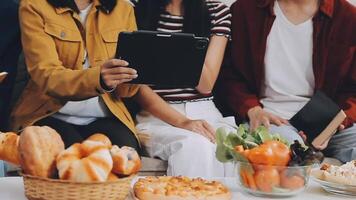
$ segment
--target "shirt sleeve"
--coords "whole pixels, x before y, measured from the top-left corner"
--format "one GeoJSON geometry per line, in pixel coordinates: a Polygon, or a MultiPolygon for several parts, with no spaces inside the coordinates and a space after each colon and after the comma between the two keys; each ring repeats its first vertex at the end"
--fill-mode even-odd
{"type": "Polygon", "coordinates": [[[232,16],[229,7],[223,3],[219,1],[213,0],[206,0],[207,4],[211,17],[212,22],[211,35],[225,36],[229,38],[231,37],[231,18],[232,16]]]}
{"type": "Polygon", "coordinates": [[[130,3],[134,6],[136,6],[139,2],[139,0],[129,0],[130,3]]]}

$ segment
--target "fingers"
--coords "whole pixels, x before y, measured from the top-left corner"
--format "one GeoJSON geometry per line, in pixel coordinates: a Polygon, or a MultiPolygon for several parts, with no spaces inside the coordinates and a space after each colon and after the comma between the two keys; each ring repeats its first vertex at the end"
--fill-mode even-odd
{"type": "Polygon", "coordinates": [[[132,81],[132,79],[123,79],[119,80],[110,80],[104,83],[109,87],[112,88],[116,88],[116,85],[117,87],[120,83],[121,84],[132,81]]]}
{"type": "Polygon", "coordinates": [[[131,80],[136,78],[138,77],[137,73],[136,75],[124,74],[118,74],[116,75],[107,75],[105,78],[109,80],[114,80],[112,81],[126,79],[131,79],[131,80]]]}
{"type": "Polygon", "coordinates": [[[123,60],[115,59],[111,59],[104,63],[101,68],[101,78],[106,86],[109,88],[115,88],[120,84],[125,83],[137,78],[138,77],[137,72],[136,70],[128,67],[129,63],[123,60]]]}
{"type": "Polygon", "coordinates": [[[278,126],[287,125],[289,123],[288,120],[282,118],[278,116],[272,115],[274,114],[269,114],[270,121],[271,123],[276,125],[278,126]]]}
{"type": "Polygon", "coordinates": [[[267,117],[262,117],[262,121],[261,121],[263,125],[267,128],[270,128],[270,119],[267,117]]]}
{"type": "Polygon", "coordinates": [[[260,121],[256,119],[252,119],[251,121],[250,119],[250,131],[254,131],[255,130],[261,125],[260,121]]]}
{"type": "Polygon", "coordinates": [[[109,60],[103,64],[103,67],[106,68],[123,67],[127,67],[129,64],[128,62],[123,60],[117,59],[112,59],[110,60],[109,60]]]}
{"type": "Polygon", "coordinates": [[[207,131],[207,135],[208,133],[210,137],[208,137],[212,139],[211,140],[214,144],[216,141],[216,137],[214,128],[207,122],[205,121],[203,121],[203,125],[206,131],[207,131]]]}
{"type": "Polygon", "coordinates": [[[319,146],[313,146],[318,150],[322,150],[326,149],[328,145],[331,138],[331,137],[321,145],[319,146]]]}
{"type": "Polygon", "coordinates": [[[279,126],[283,125],[283,123],[281,119],[281,118],[275,116],[271,116],[270,121],[272,123],[278,126],[279,126]]]}
{"type": "Polygon", "coordinates": [[[307,137],[305,133],[302,131],[301,131],[298,133],[302,138],[305,143],[307,141],[307,137]]]}
{"type": "Polygon", "coordinates": [[[203,125],[204,127],[207,131],[215,136],[215,132],[214,128],[208,123],[209,122],[203,121],[203,125]]]}
{"type": "Polygon", "coordinates": [[[205,121],[201,120],[190,120],[190,121],[185,129],[187,129],[203,136],[213,143],[215,143],[216,139],[215,136],[215,132],[213,128],[205,121]]]}
{"type": "Polygon", "coordinates": [[[106,68],[102,69],[102,73],[105,73],[113,75],[122,74],[137,75],[137,71],[131,68],[127,67],[124,67],[118,66],[114,68],[106,68]]]}
{"type": "Polygon", "coordinates": [[[339,131],[341,131],[345,129],[345,126],[344,125],[340,125],[339,127],[339,131]]]}
{"type": "Polygon", "coordinates": [[[214,135],[211,135],[213,134],[205,129],[203,130],[202,130],[205,137],[206,135],[206,138],[209,138],[207,139],[213,143],[215,143],[216,140],[214,135]]]}

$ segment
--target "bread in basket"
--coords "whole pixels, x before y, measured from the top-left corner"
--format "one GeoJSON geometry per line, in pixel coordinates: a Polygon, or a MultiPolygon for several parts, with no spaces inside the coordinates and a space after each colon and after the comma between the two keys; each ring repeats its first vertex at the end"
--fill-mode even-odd
{"type": "Polygon", "coordinates": [[[94,134],[82,143],[75,144],[65,150],[63,142],[58,133],[54,130],[48,127],[28,127],[18,136],[13,133],[0,133],[0,160],[4,160],[16,164],[20,164],[23,170],[23,175],[26,197],[31,200],[74,200],[78,199],[95,200],[120,200],[124,200],[129,193],[131,181],[142,165],[137,153],[133,148],[127,147],[120,148],[112,145],[110,140],[105,135],[99,134],[94,134]]]}

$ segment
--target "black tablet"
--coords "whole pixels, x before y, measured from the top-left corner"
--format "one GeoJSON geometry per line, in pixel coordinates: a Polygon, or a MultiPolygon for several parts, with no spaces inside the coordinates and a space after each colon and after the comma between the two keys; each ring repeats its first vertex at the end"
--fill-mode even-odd
{"type": "Polygon", "coordinates": [[[130,82],[133,84],[144,84],[162,87],[196,87],[199,82],[209,42],[209,38],[196,37],[192,34],[174,33],[167,33],[148,31],[137,31],[135,32],[121,32],[119,36],[116,54],[116,58],[123,59],[130,63],[130,67],[138,70],[138,78],[130,82]]]}

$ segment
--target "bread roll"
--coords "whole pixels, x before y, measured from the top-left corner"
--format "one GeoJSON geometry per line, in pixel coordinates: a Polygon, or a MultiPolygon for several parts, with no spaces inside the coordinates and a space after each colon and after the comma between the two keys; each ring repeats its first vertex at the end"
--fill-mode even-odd
{"type": "Polygon", "coordinates": [[[113,173],[110,173],[108,177],[107,181],[115,181],[119,180],[119,177],[113,173]]]}
{"type": "Polygon", "coordinates": [[[141,166],[141,162],[140,158],[138,154],[134,148],[124,146],[124,147],[120,148],[116,145],[114,145],[110,151],[114,162],[113,171],[115,174],[122,175],[131,175],[136,173],[140,170],[141,166]]]}
{"type": "Polygon", "coordinates": [[[18,150],[19,138],[19,136],[15,133],[10,132],[6,133],[1,133],[0,131],[0,160],[5,160],[3,161],[9,162],[15,165],[19,165],[20,163],[20,158],[18,150]]]}
{"type": "Polygon", "coordinates": [[[45,126],[44,127],[32,126],[24,129],[20,136],[19,144],[20,160],[21,166],[24,172],[24,173],[35,176],[40,177],[48,178],[52,178],[56,176],[56,165],[55,161],[58,154],[64,150],[64,144],[60,135],[56,131],[49,127],[45,126]]]}
{"type": "Polygon", "coordinates": [[[96,141],[87,140],[80,144],[78,143],[73,145],[66,150],[61,153],[57,158],[57,168],[59,172],[60,179],[65,180],[70,180],[76,182],[105,182],[108,178],[113,166],[113,161],[108,148],[103,143],[96,141]]]}
{"type": "Polygon", "coordinates": [[[103,143],[107,148],[111,149],[112,145],[111,141],[110,140],[108,137],[102,134],[98,133],[97,133],[95,134],[94,134],[87,139],[88,140],[93,141],[97,141],[103,143]]]}

